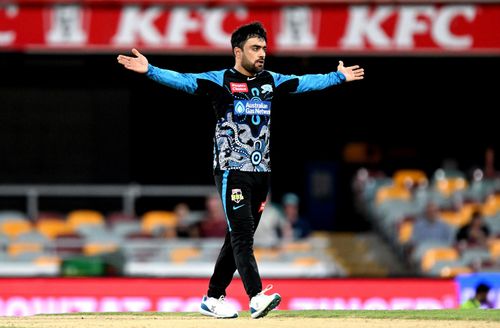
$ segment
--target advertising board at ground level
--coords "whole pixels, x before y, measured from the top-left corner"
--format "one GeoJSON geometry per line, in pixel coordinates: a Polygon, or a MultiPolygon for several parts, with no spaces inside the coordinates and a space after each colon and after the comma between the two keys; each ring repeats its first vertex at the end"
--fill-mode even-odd
{"type": "MultiPolygon", "coordinates": [[[[0,316],[24,316],[45,313],[96,312],[143,312],[148,311],[171,312],[197,311],[202,297],[206,292],[208,281],[204,279],[144,279],[122,278],[14,278],[0,280],[0,316]]],[[[284,297],[279,309],[288,310],[313,309],[431,309],[454,308],[458,306],[457,288],[453,280],[407,279],[281,279],[277,280],[265,280],[263,284],[274,284],[273,292],[278,292],[284,297]]],[[[227,291],[227,301],[233,304],[235,308],[241,311],[248,311],[248,299],[245,294],[241,281],[236,279],[227,291]]]]}

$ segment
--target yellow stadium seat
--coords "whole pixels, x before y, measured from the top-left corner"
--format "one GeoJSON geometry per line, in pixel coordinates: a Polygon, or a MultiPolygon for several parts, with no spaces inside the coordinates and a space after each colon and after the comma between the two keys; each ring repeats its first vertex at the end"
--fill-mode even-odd
{"type": "Polygon", "coordinates": [[[407,187],[405,188],[412,187],[418,185],[426,185],[428,182],[427,176],[423,171],[414,169],[402,169],[396,171],[393,175],[393,180],[395,185],[401,187],[407,187]]]}
{"type": "Polygon", "coordinates": [[[8,245],[7,249],[7,253],[11,256],[16,256],[23,253],[35,253],[42,252],[44,247],[41,243],[32,242],[34,243],[26,242],[13,242],[8,245]]]}
{"type": "Polygon", "coordinates": [[[444,260],[450,261],[459,259],[459,254],[457,250],[453,248],[447,247],[439,247],[437,248],[433,248],[426,251],[421,260],[421,269],[425,272],[429,271],[434,265],[436,263],[440,261],[446,261],[444,260]]]}
{"type": "Polygon", "coordinates": [[[105,223],[103,214],[97,211],[93,210],[75,210],[70,212],[69,211],[67,218],[67,222],[70,227],[73,231],[76,231],[80,225],[104,225],[105,223]]]}
{"type": "Polygon", "coordinates": [[[56,265],[60,265],[61,261],[61,259],[57,256],[52,256],[42,255],[44,256],[37,257],[33,262],[38,266],[45,266],[56,265]]]}
{"type": "Polygon", "coordinates": [[[493,259],[500,258],[500,238],[496,238],[496,239],[491,240],[489,244],[489,251],[493,259]]]}
{"type": "Polygon", "coordinates": [[[447,197],[451,196],[454,192],[461,191],[465,190],[468,186],[468,183],[464,178],[460,177],[454,177],[452,178],[445,178],[439,179],[435,181],[435,187],[443,196],[447,197]]]}
{"type": "Polygon", "coordinates": [[[48,219],[43,219],[39,220],[36,224],[36,228],[39,232],[45,236],[50,239],[55,239],[59,235],[70,233],[74,232],[69,224],[65,220],[59,219],[53,218],[55,219],[46,218],[48,219]]]}
{"type": "Polygon", "coordinates": [[[90,256],[95,255],[114,252],[118,249],[118,245],[115,243],[95,242],[93,243],[88,243],[84,245],[83,250],[84,255],[90,256]]]}
{"type": "Polygon", "coordinates": [[[300,266],[311,266],[315,265],[319,263],[319,261],[317,258],[313,257],[300,257],[295,259],[294,258],[293,265],[300,266]]]}
{"type": "Polygon", "coordinates": [[[488,196],[483,205],[481,209],[483,216],[493,216],[497,214],[497,213],[500,209],[500,195],[496,194],[491,194],[493,195],[488,196]]]}
{"type": "Polygon", "coordinates": [[[405,244],[409,242],[411,238],[413,232],[413,228],[414,222],[411,220],[405,220],[400,224],[398,234],[398,239],[400,244],[405,244]]]}
{"type": "Polygon", "coordinates": [[[0,233],[2,233],[10,237],[10,238],[14,238],[21,234],[27,233],[31,231],[32,229],[32,224],[28,221],[21,219],[13,219],[11,220],[7,220],[0,223],[0,233]]]}
{"type": "Polygon", "coordinates": [[[445,210],[439,211],[439,213],[438,214],[441,220],[454,227],[460,227],[470,222],[472,214],[468,209],[463,209],[456,211],[445,210]]]}
{"type": "Polygon", "coordinates": [[[397,186],[383,186],[378,189],[376,195],[376,204],[380,204],[388,200],[395,199],[406,200],[410,200],[411,198],[411,194],[409,190],[403,187],[397,186]]]}
{"type": "Polygon", "coordinates": [[[282,246],[283,251],[290,252],[303,252],[310,251],[312,248],[312,244],[306,241],[299,242],[301,241],[297,241],[293,242],[290,242],[283,244],[283,248],[282,246]]]}
{"type": "Polygon", "coordinates": [[[199,249],[192,247],[185,247],[183,248],[179,248],[175,249],[170,252],[170,257],[173,263],[181,263],[185,262],[190,259],[199,257],[201,253],[199,249]]]}
{"type": "Polygon", "coordinates": [[[177,225],[177,217],[174,212],[170,211],[149,211],[142,216],[141,225],[143,231],[152,233],[156,227],[173,228],[177,225]]]}
{"type": "Polygon", "coordinates": [[[280,251],[276,249],[271,248],[257,247],[254,250],[254,255],[257,261],[266,260],[272,260],[277,259],[280,253],[280,251]]]}

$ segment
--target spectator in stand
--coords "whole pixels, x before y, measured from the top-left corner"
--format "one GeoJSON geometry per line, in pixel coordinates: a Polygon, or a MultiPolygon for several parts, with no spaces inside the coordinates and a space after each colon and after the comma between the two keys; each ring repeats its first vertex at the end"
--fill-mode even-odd
{"type": "Polygon", "coordinates": [[[452,228],[440,219],[437,205],[431,202],[427,204],[424,215],[418,218],[414,225],[411,238],[411,243],[413,247],[425,241],[439,241],[451,245],[453,241],[453,232],[452,228]]]}
{"type": "Polygon", "coordinates": [[[199,229],[198,224],[202,218],[192,213],[189,207],[186,203],[178,203],[174,208],[174,212],[177,218],[176,233],[177,237],[182,238],[195,238],[199,237],[199,229]]]}
{"type": "Polygon", "coordinates": [[[294,193],[288,193],[283,196],[282,202],[284,215],[286,220],[286,224],[285,229],[284,238],[290,240],[299,240],[307,237],[311,232],[311,228],[309,222],[300,216],[299,211],[299,197],[294,193]]]}
{"type": "Polygon", "coordinates": [[[475,211],[470,222],[459,229],[456,236],[456,239],[460,246],[465,247],[487,247],[488,239],[490,235],[490,232],[486,224],[484,223],[482,215],[479,211],[475,211]]]}
{"type": "Polygon", "coordinates": [[[264,209],[254,236],[255,245],[272,248],[280,246],[284,231],[286,223],[285,219],[282,212],[277,205],[272,202],[271,198],[271,194],[269,193],[266,201],[264,209]]]}
{"type": "Polygon", "coordinates": [[[218,237],[222,238],[226,236],[227,230],[227,225],[225,213],[222,204],[220,196],[217,194],[212,194],[207,197],[205,204],[206,207],[205,214],[199,225],[200,237],[218,237]]]}

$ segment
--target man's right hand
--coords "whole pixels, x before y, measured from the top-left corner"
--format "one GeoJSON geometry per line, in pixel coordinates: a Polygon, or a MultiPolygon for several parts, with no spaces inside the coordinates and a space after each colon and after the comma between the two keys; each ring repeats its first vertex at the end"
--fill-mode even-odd
{"type": "Polygon", "coordinates": [[[147,58],[140,53],[137,49],[133,48],[132,53],[137,57],[131,57],[123,55],[120,55],[117,57],[118,63],[122,64],[124,67],[130,70],[140,73],[146,73],[148,70],[148,62],[147,58]]]}

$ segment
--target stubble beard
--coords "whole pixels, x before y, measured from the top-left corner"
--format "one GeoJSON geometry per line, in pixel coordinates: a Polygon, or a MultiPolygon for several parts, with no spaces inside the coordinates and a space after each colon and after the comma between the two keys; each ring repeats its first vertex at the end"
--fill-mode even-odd
{"type": "Polygon", "coordinates": [[[259,67],[257,61],[253,63],[245,59],[243,59],[242,62],[242,67],[249,72],[253,74],[256,74],[262,71],[264,67],[264,65],[260,66],[259,67]]]}

